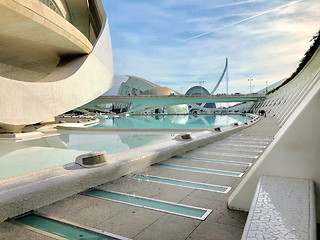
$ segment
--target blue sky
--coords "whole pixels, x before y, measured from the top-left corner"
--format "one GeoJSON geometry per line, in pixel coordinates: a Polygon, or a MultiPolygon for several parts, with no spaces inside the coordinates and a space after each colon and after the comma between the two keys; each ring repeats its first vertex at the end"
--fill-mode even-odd
{"type": "MultiPolygon", "coordinates": [[[[311,44],[309,40],[317,33],[320,27],[320,0],[182,0],[103,0],[108,18],[113,47],[114,71],[117,79],[122,75],[135,75],[182,93],[202,81],[204,87],[211,91],[222,73],[226,56],[229,60],[229,93],[234,92],[249,93],[249,88],[248,78],[253,78],[254,92],[266,86],[266,80],[269,85],[289,76],[294,72],[305,52],[311,44]]],[[[226,89],[224,81],[215,93],[224,93],[226,89]]]]}

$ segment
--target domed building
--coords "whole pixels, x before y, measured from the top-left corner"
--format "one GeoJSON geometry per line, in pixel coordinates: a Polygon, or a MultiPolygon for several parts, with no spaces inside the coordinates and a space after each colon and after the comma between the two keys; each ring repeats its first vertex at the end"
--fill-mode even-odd
{"type": "MultiPolygon", "coordinates": [[[[212,113],[216,107],[215,103],[198,103],[194,104],[191,104],[188,106],[190,114],[191,113],[212,113]]],[[[193,86],[195,87],[191,87],[186,93],[186,95],[210,95],[209,91],[205,88],[201,86],[193,86]]]]}
{"type": "Polygon", "coordinates": [[[205,88],[201,86],[196,86],[192,87],[187,91],[185,95],[210,95],[209,91],[205,88]]]}

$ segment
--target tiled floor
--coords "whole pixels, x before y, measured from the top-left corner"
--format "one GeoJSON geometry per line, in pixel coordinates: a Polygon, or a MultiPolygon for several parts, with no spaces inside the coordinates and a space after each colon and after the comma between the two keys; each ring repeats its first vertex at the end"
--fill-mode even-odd
{"type": "MultiPolygon", "coordinates": [[[[197,172],[193,172],[166,168],[154,165],[140,171],[136,174],[157,176],[232,187],[228,194],[194,189],[134,179],[126,176],[98,187],[103,190],[114,191],[167,201],[181,204],[210,209],[212,210],[211,214],[203,221],[182,216],[162,212],[98,198],[78,194],[37,210],[39,212],[90,227],[134,239],[240,239],[246,219],[247,213],[235,211],[227,209],[227,198],[243,178],[197,172]]],[[[265,148],[250,147],[250,145],[268,146],[278,130],[276,121],[272,118],[265,118],[253,126],[226,138],[208,145],[200,149],[183,154],[182,156],[230,161],[255,163],[258,159],[249,156],[259,156],[263,153],[255,150],[265,150],[265,148]],[[226,143],[246,145],[241,147],[226,145],[226,143]],[[228,155],[222,156],[215,153],[235,154],[234,156],[228,155]],[[268,138],[270,141],[262,140],[268,138]],[[239,155],[250,155],[245,157],[239,155]]],[[[247,173],[250,167],[210,162],[195,161],[175,157],[162,162],[167,164],[201,168],[247,173]]],[[[9,223],[0,223],[0,239],[51,239],[45,236],[37,234],[24,228],[15,226],[9,223]]]]}

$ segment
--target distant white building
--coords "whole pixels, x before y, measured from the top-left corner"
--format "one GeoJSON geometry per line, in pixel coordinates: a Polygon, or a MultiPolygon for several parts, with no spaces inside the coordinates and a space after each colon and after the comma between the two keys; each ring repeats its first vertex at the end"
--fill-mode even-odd
{"type": "MultiPolygon", "coordinates": [[[[248,112],[251,108],[253,106],[254,102],[246,102],[244,103],[240,103],[228,108],[228,111],[231,112],[248,112]]],[[[266,94],[266,92],[270,91],[281,85],[286,79],[286,78],[283,79],[267,87],[262,89],[255,93],[258,94],[266,94]]]]}
{"type": "MultiPolygon", "coordinates": [[[[173,94],[178,95],[181,94],[171,89],[166,87],[162,87],[147,80],[139,77],[133,76],[128,75],[126,81],[121,83],[117,95],[125,96],[148,95],[169,95],[173,94]]],[[[152,112],[157,113],[167,113],[171,114],[180,113],[188,113],[188,109],[187,105],[183,104],[181,105],[166,107],[159,109],[153,109],[152,112]]],[[[112,105],[111,111],[118,113],[125,112],[131,108],[136,107],[131,103],[116,103],[112,105]]]]}

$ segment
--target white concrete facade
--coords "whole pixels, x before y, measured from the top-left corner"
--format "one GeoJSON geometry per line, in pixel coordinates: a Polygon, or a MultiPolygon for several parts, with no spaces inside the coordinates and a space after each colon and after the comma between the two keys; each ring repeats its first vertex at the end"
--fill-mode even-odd
{"type": "MultiPolygon", "coordinates": [[[[21,76],[16,74],[14,78],[3,76],[0,65],[0,80],[1,84],[0,93],[0,127],[6,132],[19,132],[24,125],[37,123],[78,107],[94,99],[99,96],[113,85],[113,64],[111,42],[107,18],[101,0],[83,1],[77,1],[75,6],[73,0],[57,1],[56,6],[63,7],[67,3],[74,12],[70,12],[60,15],[39,0],[21,1],[9,0],[0,4],[0,10],[9,10],[16,16],[10,20],[12,24],[5,26],[4,34],[14,40],[22,36],[26,42],[31,41],[29,38],[33,37],[32,41],[37,43],[31,48],[34,54],[30,54],[30,58],[23,59],[18,57],[20,51],[29,47],[12,40],[15,45],[10,48],[13,56],[17,56],[17,62],[21,63],[21,76]],[[44,75],[36,75],[41,69],[41,65],[46,54],[55,56],[56,60],[52,58],[50,66],[51,70],[44,75]],[[76,14],[78,12],[90,12],[88,22],[89,26],[81,28],[81,22],[76,14]],[[23,75],[31,70],[37,80],[33,81],[31,73],[29,80],[24,80],[23,75]],[[30,62],[30,59],[36,62],[29,70],[24,62],[30,62]],[[51,39],[52,43],[56,42],[59,47],[55,47],[51,44],[45,45],[51,39]],[[18,29],[23,33],[19,36],[13,35],[18,29]],[[15,30],[9,28],[15,25],[15,30]],[[70,48],[63,48],[69,44],[70,48]],[[76,22],[74,26],[72,21],[76,22]]],[[[14,61],[5,60],[7,66],[14,65],[14,61]]]]}
{"type": "Polygon", "coordinates": [[[260,176],[265,175],[309,179],[315,182],[317,217],[317,222],[320,222],[320,174],[319,176],[320,163],[319,159],[320,153],[319,145],[320,139],[320,129],[319,124],[320,114],[319,110],[320,98],[320,49],[319,47],[308,63],[296,77],[277,91],[269,95],[265,101],[256,104],[254,110],[265,109],[268,115],[276,118],[279,122],[281,128],[268,148],[232,194],[228,200],[228,204],[229,208],[248,211],[260,176]]]}

